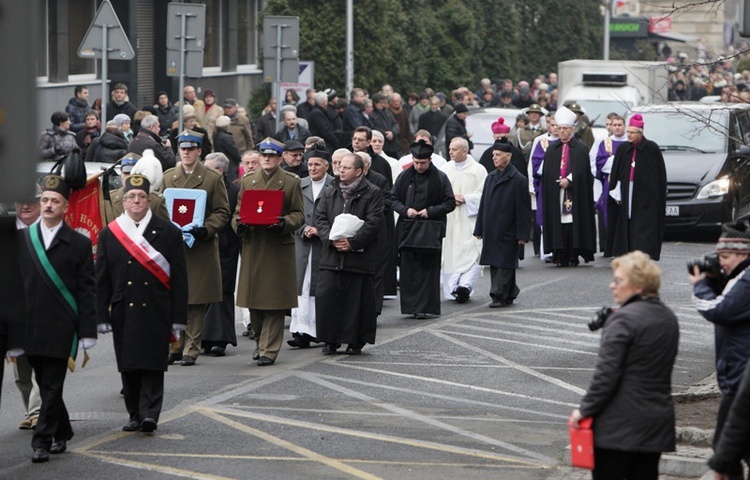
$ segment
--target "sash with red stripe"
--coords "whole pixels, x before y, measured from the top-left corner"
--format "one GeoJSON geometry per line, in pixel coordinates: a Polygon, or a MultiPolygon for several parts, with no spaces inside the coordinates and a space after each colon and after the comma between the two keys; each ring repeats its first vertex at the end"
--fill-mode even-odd
{"type": "Polygon", "coordinates": [[[138,231],[132,223],[127,221],[122,215],[109,224],[109,228],[115,237],[122,245],[139,263],[156,277],[167,289],[171,289],[170,278],[170,265],[166,258],[151,245],[138,231]]]}

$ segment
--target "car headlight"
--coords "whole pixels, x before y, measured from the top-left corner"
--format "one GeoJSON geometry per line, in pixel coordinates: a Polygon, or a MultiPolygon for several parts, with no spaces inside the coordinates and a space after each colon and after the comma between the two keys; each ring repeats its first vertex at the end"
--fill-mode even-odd
{"type": "Polygon", "coordinates": [[[712,197],[721,196],[725,195],[729,193],[730,185],[731,183],[729,177],[723,177],[714,181],[713,181],[702,187],[698,194],[696,198],[699,199],[704,199],[712,197]]]}

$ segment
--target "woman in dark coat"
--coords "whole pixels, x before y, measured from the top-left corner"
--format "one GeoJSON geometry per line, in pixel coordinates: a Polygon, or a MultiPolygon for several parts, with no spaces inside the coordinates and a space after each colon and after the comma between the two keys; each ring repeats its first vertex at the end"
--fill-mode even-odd
{"type": "Polygon", "coordinates": [[[616,302],[621,306],[607,317],[603,327],[599,356],[591,384],[579,407],[570,414],[569,424],[577,428],[582,417],[593,417],[595,467],[592,479],[616,479],[653,480],[658,479],[658,466],[661,452],[675,450],[675,415],[671,392],[671,376],[678,348],[679,328],[676,316],[658,297],[660,282],[660,267],[643,252],[636,251],[614,259],[612,263],[614,274],[610,287],[616,302]]]}
{"type": "Polygon", "coordinates": [[[241,162],[241,153],[238,149],[231,133],[228,129],[231,121],[228,116],[222,115],[215,121],[215,130],[213,136],[213,152],[222,153],[229,159],[229,164],[227,176],[231,183],[238,178],[238,169],[241,162]]]}
{"type": "Polygon", "coordinates": [[[86,155],[86,161],[91,162],[114,163],[127,153],[129,143],[124,137],[123,133],[118,129],[114,127],[108,129],[90,145],[86,155]]]}

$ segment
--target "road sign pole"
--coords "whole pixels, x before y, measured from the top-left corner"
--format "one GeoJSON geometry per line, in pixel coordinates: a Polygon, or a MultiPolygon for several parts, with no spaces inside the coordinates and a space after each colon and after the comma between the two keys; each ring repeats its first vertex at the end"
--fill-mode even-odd
{"type": "Polygon", "coordinates": [[[108,67],[107,63],[108,49],[108,25],[105,24],[101,26],[102,32],[102,82],[101,89],[102,93],[101,114],[100,123],[102,136],[106,131],[106,122],[108,99],[107,81],[108,75],[108,67]]]}
{"type": "Polygon", "coordinates": [[[187,19],[185,14],[180,13],[181,26],[180,41],[180,51],[179,55],[180,61],[179,84],[180,100],[180,108],[178,126],[178,136],[183,130],[183,114],[185,73],[186,49],[186,39],[187,19]]]}
{"type": "Polygon", "coordinates": [[[282,101],[281,94],[281,75],[282,53],[282,48],[285,48],[282,44],[282,36],[283,28],[287,28],[291,26],[289,25],[277,24],[276,27],[277,32],[276,39],[276,77],[273,85],[271,98],[275,96],[277,100],[276,111],[276,121],[278,122],[280,119],[282,101]]]}

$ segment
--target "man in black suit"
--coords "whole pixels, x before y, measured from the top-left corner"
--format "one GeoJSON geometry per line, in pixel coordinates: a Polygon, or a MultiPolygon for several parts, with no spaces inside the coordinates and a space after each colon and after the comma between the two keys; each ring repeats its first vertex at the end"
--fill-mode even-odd
{"type": "Polygon", "coordinates": [[[169,221],[153,214],[150,209],[149,182],[145,175],[131,175],[125,180],[123,201],[124,213],[111,222],[99,235],[96,270],[97,317],[99,334],[113,331],[116,360],[122,380],[126,408],[130,416],[129,422],[123,427],[124,431],[142,431],[148,433],[155,431],[161,410],[164,390],[164,373],[167,369],[167,351],[171,333],[177,339],[186,326],[188,294],[186,256],[181,231],[169,221]]]}
{"type": "Polygon", "coordinates": [[[66,443],[74,435],[63,399],[63,386],[70,356],[74,357],[80,344],[85,351],[96,344],[94,267],[91,242],[88,238],[77,233],[64,222],[63,218],[68,207],[69,185],[61,176],[49,175],[44,180],[41,200],[41,222],[24,231],[24,245],[21,249],[22,275],[26,297],[36,300],[27,304],[25,349],[29,362],[34,369],[42,400],[39,419],[32,441],[34,463],[47,462],[50,453],[57,454],[66,451],[66,443]]]}

